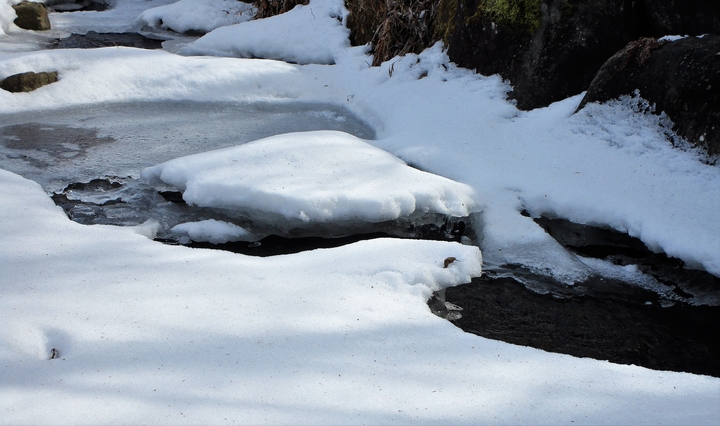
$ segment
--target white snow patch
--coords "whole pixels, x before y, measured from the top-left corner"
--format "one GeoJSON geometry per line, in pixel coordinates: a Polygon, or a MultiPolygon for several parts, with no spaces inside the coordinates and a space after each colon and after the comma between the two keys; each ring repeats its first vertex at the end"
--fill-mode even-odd
{"type": "Polygon", "coordinates": [[[292,10],[280,15],[217,29],[182,49],[181,53],[190,55],[207,54],[218,56],[230,56],[246,58],[257,58],[274,59],[301,64],[332,64],[336,62],[336,56],[349,46],[349,31],[344,27],[343,23],[346,12],[341,2],[330,0],[312,0],[308,6],[298,5],[292,10]]]}
{"type": "MultiPolygon", "coordinates": [[[[170,230],[176,234],[184,236],[188,239],[199,242],[209,242],[215,244],[220,244],[232,241],[246,241],[251,238],[250,233],[240,226],[227,222],[211,219],[195,222],[190,222],[177,225],[170,230]]],[[[181,239],[180,243],[187,242],[181,239]]]]}
{"type": "Polygon", "coordinates": [[[321,131],[279,135],[235,147],[180,158],[143,170],[143,178],[149,181],[160,181],[178,188],[186,202],[200,206],[276,214],[290,220],[305,222],[349,221],[354,220],[377,222],[395,219],[415,213],[440,213],[460,217],[468,216],[477,206],[473,198],[474,194],[471,188],[448,179],[409,167],[402,160],[351,135],[335,131],[321,131]]]}
{"type": "Polygon", "coordinates": [[[658,39],[658,41],[667,41],[671,42],[683,39],[688,37],[688,35],[680,36],[682,35],[667,35],[658,39]]]}
{"type": "Polygon", "coordinates": [[[18,1],[0,0],[0,37],[6,34],[12,30],[18,30],[18,28],[13,21],[18,17],[15,11],[12,7],[13,3],[14,5],[18,1]]]}
{"type": "Polygon", "coordinates": [[[191,30],[209,32],[220,27],[236,24],[250,20],[255,14],[256,9],[251,4],[236,0],[181,0],[175,3],[146,10],[138,18],[141,22],[154,28],[168,29],[179,33],[183,33],[191,30]]]}

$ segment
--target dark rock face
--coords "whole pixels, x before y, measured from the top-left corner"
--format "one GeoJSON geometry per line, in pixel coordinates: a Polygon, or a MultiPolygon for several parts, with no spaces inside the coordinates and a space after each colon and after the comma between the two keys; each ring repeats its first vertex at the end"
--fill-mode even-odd
{"type": "Polygon", "coordinates": [[[29,2],[25,1],[13,7],[17,15],[17,17],[14,22],[17,26],[24,29],[40,31],[49,30],[51,27],[48,15],[47,7],[43,3],[29,2]]]}
{"type": "Polygon", "coordinates": [[[581,92],[588,87],[596,72],[605,61],[629,42],[644,36],[658,37],[669,34],[686,34],[695,35],[720,32],[720,3],[712,0],[688,0],[681,3],[671,0],[586,0],[537,0],[538,11],[518,13],[503,17],[488,9],[490,3],[504,3],[508,5],[528,4],[528,0],[499,0],[492,2],[481,0],[442,0],[441,3],[454,4],[454,17],[445,30],[444,37],[449,46],[448,54],[451,60],[463,67],[474,69],[483,74],[499,74],[511,82],[514,87],[510,97],[516,100],[520,110],[541,107],[581,92]],[[532,20],[531,16],[538,16],[537,22],[532,20]]]}
{"type": "Polygon", "coordinates": [[[22,92],[29,92],[43,86],[57,81],[58,74],[57,70],[52,72],[43,72],[39,73],[29,72],[9,76],[0,83],[0,88],[7,91],[15,93],[22,92]]]}
{"type": "Polygon", "coordinates": [[[487,75],[499,74],[511,82],[515,88],[509,97],[516,100],[519,109],[530,109],[546,105],[579,93],[585,89],[602,63],[634,37],[631,11],[623,7],[624,0],[595,0],[574,4],[561,0],[546,1],[541,4],[540,22],[537,29],[499,24],[487,19],[470,19],[477,14],[475,0],[468,0],[465,8],[458,8],[455,29],[450,35],[448,52],[450,59],[459,65],[487,75]]]}
{"type": "Polygon", "coordinates": [[[581,103],[579,109],[589,102],[600,102],[631,94],[638,89],[641,97],[656,105],[656,112],[664,112],[675,122],[674,130],[693,144],[702,147],[711,155],[720,155],[720,36],[708,35],[701,38],[691,37],[671,42],[659,42],[652,38],[643,38],[630,43],[607,61],[598,72],[581,103]]]}

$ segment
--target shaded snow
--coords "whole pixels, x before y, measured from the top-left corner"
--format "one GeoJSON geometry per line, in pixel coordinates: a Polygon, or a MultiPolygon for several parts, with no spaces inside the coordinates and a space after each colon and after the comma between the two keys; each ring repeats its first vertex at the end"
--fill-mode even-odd
{"type": "Polygon", "coordinates": [[[0,170],[0,256],[3,273],[0,348],[2,378],[0,405],[6,423],[105,423],[109,422],[180,423],[347,423],[537,423],[644,424],[713,423],[720,413],[717,403],[720,379],[652,370],[554,354],[469,335],[430,313],[425,301],[433,289],[461,283],[480,273],[480,255],[477,248],[447,242],[376,239],[338,248],[270,258],[249,258],[241,255],[157,244],[127,228],[79,225],[68,220],[36,184],[0,170]],[[60,358],[48,360],[52,348],[59,350],[60,358]],[[459,259],[443,269],[443,258],[459,259]]]}
{"type": "MultiPolygon", "coordinates": [[[[379,423],[458,423],[713,424],[720,418],[720,379],[647,369],[542,352],[469,335],[430,313],[425,301],[433,290],[465,282],[481,273],[479,249],[454,243],[377,239],[338,248],[267,258],[160,245],[147,239],[155,230],[152,222],[139,227],[83,226],[69,221],[36,184],[0,170],[0,359],[2,423],[379,423]],[[446,257],[459,259],[443,269],[446,257]],[[48,360],[54,347],[61,358],[48,360]]],[[[0,114],[112,102],[148,100],[204,100],[242,102],[328,102],[345,105],[377,129],[378,140],[368,142],[424,169],[473,187],[481,211],[483,257],[490,263],[517,261],[570,282],[596,269],[627,277],[636,273],[574,258],[521,212],[546,213],[583,223],[608,225],[636,236],[650,246],[720,275],[720,168],[704,165],[696,153],[672,148],[658,119],[637,109],[631,100],[587,107],[573,116],[579,96],[530,112],[520,112],[504,98],[508,88],[498,77],[483,77],[451,65],[439,46],[371,68],[366,47],[348,48],[347,31],[340,24],[342,1],[315,1],[286,14],[215,30],[193,52],[236,56],[251,44],[236,46],[235,31],[249,31],[256,45],[287,45],[277,56],[295,62],[337,63],[301,66],[266,60],[189,57],[124,48],[1,54],[0,79],[17,72],[59,70],[61,81],[27,94],[0,93],[0,114]],[[298,39],[312,25],[322,25],[321,39],[298,39]],[[287,32],[298,28],[293,44],[287,32]]],[[[166,3],[125,0],[114,11],[53,15],[60,29],[133,29],[142,10],[166,3]]]]}

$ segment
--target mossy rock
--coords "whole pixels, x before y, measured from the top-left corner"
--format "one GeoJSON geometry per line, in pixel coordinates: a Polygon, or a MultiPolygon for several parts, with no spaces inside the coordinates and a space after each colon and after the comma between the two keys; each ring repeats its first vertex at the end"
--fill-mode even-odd
{"type": "Polygon", "coordinates": [[[46,6],[41,3],[24,1],[24,2],[13,6],[13,7],[18,17],[13,21],[18,27],[29,30],[42,31],[49,30],[51,26],[48,16],[48,11],[46,6]]]}
{"type": "Polygon", "coordinates": [[[533,33],[541,26],[541,0],[482,0],[479,1],[474,14],[469,18],[469,22],[480,19],[510,28],[517,31],[533,33]]]}
{"type": "Polygon", "coordinates": [[[29,72],[12,75],[4,79],[0,84],[0,88],[13,93],[28,92],[35,90],[40,87],[56,82],[58,79],[58,71],[53,71],[51,72],[39,72],[41,73],[29,72]]]}

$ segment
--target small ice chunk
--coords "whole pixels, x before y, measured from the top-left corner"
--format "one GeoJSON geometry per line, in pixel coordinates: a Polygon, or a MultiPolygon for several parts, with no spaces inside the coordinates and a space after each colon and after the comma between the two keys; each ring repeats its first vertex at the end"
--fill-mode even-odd
{"type": "Polygon", "coordinates": [[[212,219],[195,222],[190,222],[177,225],[170,230],[172,232],[198,242],[209,242],[215,244],[220,244],[232,241],[242,241],[251,239],[250,233],[243,228],[234,224],[212,219]]]}

